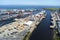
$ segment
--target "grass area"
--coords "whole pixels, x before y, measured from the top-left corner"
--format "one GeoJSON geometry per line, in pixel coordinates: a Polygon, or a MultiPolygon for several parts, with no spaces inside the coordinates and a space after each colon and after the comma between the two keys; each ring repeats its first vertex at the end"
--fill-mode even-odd
{"type": "Polygon", "coordinates": [[[55,40],[60,40],[60,37],[57,30],[55,32],[56,37],[55,35],[55,40]]]}
{"type": "Polygon", "coordinates": [[[56,36],[55,40],[60,40],[60,37],[56,35],[56,36]]]}
{"type": "Polygon", "coordinates": [[[28,40],[27,36],[28,37],[30,33],[29,31],[26,36],[25,36],[23,40],[28,40]]]}
{"type": "Polygon", "coordinates": [[[25,36],[23,40],[29,40],[29,38],[31,34],[31,32],[28,32],[26,36],[25,36]]]}
{"type": "Polygon", "coordinates": [[[35,29],[34,27],[34,30],[31,32],[29,31],[26,36],[25,36],[23,40],[29,40],[30,37],[32,33],[35,29]]]}
{"type": "Polygon", "coordinates": [[[50,11],[55,10],[60,10],[60,8],[42,8],[45,10],[52,10],[50,11]]]}

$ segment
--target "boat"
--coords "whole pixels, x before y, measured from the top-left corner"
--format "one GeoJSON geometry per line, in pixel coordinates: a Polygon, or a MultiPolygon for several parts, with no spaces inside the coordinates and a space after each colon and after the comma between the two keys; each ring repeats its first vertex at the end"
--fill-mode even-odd
{"type": "Polygon", "coordinates": [[[56,22],[55,21],[51,21],[51,22],[50,28],[55,28],[56,24],[56,22]]]}

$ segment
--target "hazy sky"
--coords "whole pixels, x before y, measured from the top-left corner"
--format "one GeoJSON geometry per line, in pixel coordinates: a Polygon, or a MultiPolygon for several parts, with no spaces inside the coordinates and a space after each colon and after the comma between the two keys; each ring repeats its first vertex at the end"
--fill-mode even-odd
{"type": "Polygon", "coordinates": [[[56,6],[60,6],[60,0],[0,0],[0,5],[51,5],[56,6]]]}

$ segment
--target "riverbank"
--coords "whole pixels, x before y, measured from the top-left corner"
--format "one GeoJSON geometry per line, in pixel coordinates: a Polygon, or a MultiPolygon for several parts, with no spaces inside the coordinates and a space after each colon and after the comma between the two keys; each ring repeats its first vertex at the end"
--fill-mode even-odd
{"type": "Polygon", "coordinates": [[[60,21],[59,19],[60,19],[58,14],[59,13],[55,11],[54,13],[51,13],[52,19],[54,22],[52,23],[56,25],[54,26],[53,24],[52,27],[51,27],[53,31],[53,40],[60,40],[60,35],[59,30],[60,32],[59,28],[60,29],[59,27],[60,23],[59,25],[60,21]]]}
{"type": "MultiPolygon", "coordinates": [[[[37,26],[46,16],[46,12],[43,17],[42,15],[42,17],[38,20],[40,21],[35,22],[35,26],[32,26],[32,27],[28,33],[26,35],[23,40],[29,40],[30,37],[32,33],[37,27],[37,26]]],[[[32,25],[34,25],[33,23],[32,25]]]]}
{"type": "MultiPolygon", "coordinates": [[[[36,23],[38,24],[34,27],[32,25],[33,28],[30,29],[31,31],[27,33],[27,34],[23,40],[29,40],[30,37],[32,33],[37,27],[37,25],[41,22],[43,18],[46,18],[44,17],[43,17],[39,20],[41,21],[36,23]]],[[[45,14],[45,16],[46,16],[46,15],[45,14]]]]}
{"type": "Polygon", "coordinates": [[[29,17],[21,18],[16,18],[14,19],[15,21],[8,24],[4,25],[1,27],[0,28],[0,38],[4,38],[8,39],[6,38],[11,39],[9,38],[13,39],[16,38],[16,39],[20,38],[18,39],[23,40],[27,33],[28,34],[30,32],[29,36],[31,34],[36,27],[36,24],[37,26],[42,19],[43,18],[45,18],[45,11],[40,11],[42,12],[36,13],[34,16],[33,14],[28,16],[29,17]]]}
{"type": "Polygon", "coordinates": [[[41,24],[40,22],[38,26],[37,24],[37,27],[33,32],[30,37],[29,40],[52,40],[53,38],[53,30],[50,29],[50,25],[51,21],[50,18],[51,20],[51,13],[50,15],[51,11],[47,10],[46,13],[46,18],[41,21],[41,24]]]}

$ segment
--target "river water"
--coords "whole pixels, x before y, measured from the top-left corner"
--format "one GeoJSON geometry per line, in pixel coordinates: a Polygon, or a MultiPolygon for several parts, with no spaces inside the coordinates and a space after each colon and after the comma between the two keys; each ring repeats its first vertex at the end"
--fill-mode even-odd
{"type": "Polygon", "coordinates": [[[51,16],[50,11],[46,11],[46,18],[41,21],[35,30],[34,30],[29,39],[32,40],[52,40],[53,38],[53,30],[48,27],[50,27],[51,19],[50,21],[51,16]]]}

